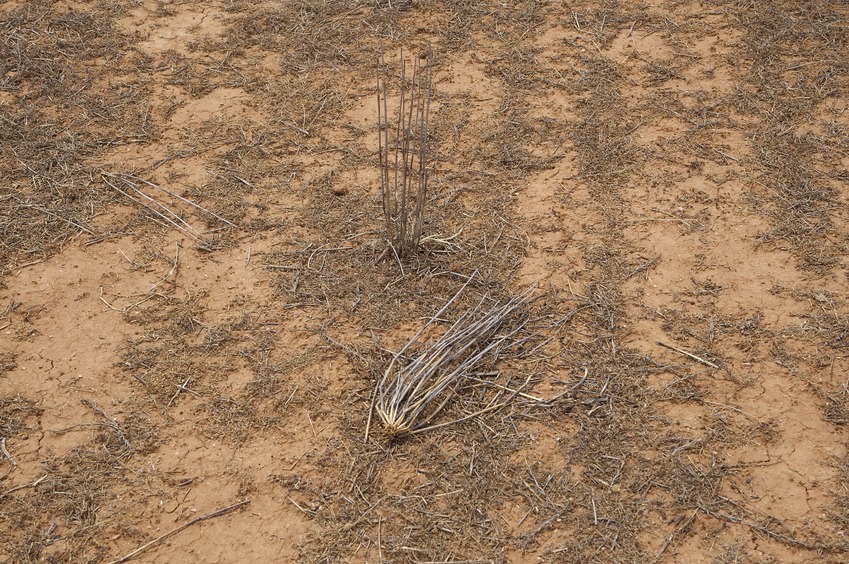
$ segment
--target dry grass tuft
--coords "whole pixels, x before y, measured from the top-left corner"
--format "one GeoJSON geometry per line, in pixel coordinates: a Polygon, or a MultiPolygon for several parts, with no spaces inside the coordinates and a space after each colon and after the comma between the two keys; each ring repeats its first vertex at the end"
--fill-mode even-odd
{"type": "MultiPolygon", "coordinates": [[[[520,390],[508,390],[513,394],[503,401],[500,393],[484,408],[456,420],[438,424],[431,424],[435,417],[440,414],[453,395],[471,379],[475,369],[488,357],[496,357],[517,344],[516,336],[524,327],[526,320],[524,316],[507,323],[513,313],[527,302],[529,292],[484,311],[488,296],[484,296],[475,306],[461,315],[437,340],[430,344],[417,356],[400,367],[403,355],[417,344],[427,329],[442,316],[473,279],[474,274],[454,297],[435,315],[418,332],[393,358],[376,387],[372,409],[378,414],[389,436],[393,438],[429,431],[504,407],[520,390]]],[[[367,424],[366,441],[370,430],[367,424]]]]}

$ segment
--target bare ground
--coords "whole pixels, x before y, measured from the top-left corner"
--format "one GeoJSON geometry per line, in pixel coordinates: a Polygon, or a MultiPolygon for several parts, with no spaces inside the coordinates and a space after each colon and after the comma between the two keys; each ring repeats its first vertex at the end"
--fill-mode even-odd
{"type": "MultiPolygon", "coordinates": [[[[849,8],[844,2],[455,2],[378,1],[196,2],[34,2],[0,3],[0,558],[10,562],[110,562],[129,554],[137,561],[494,562],[843,562],[848,556],[849,305],[847,291],[849,144],[849,8]],[[519,397],[505,409],[406,440],[362,439],[372,391],[390,356],[477,271],[476,292],[505,298],[536,284],[530,324],[539,345],[491,367],[547,403],[519,397]],[[423,249],[401,266],[387,251],[378,191],[374,63],[381,44],[396,71],[400,53],[433,48],[432,167],[423,249]],[[178,214],[169,220],[151,211],[159,203],[178,214]]],[[[459,395],[449,409],[454,416],[473,410],[476,397],[459,395]]]]}

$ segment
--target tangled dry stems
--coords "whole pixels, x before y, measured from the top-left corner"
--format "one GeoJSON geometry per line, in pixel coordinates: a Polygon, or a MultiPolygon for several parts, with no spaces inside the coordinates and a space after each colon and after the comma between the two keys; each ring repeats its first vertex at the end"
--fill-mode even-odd
{"type": "MultiPolygon", "coordinates": [[[[531,291],[486,309],[487,295],[483,296],[475,306],[466,311],[437,339],[411,360],[403,361],[405,353],[416,346],[427,329],[438,320],[474,279],[473,275],[452,299],[446,303],[393,358],[376,387],[372,408],[380,418],[388,435],[393,438],[429,431],[504,407],[506,401],[500,401],[500,393],[485,407],[461,418],[434,425],[433,420],[440,414],[456,392],[486,358],[496,357],[515,344],[515,336],[525,327],[526,317],[521,316],[509,323],[512,313],[526,303],[531,291]]],[[[516,395],[520,390],[510,390],[514,393],[507,401],[516,395]]],[[[366,442],[370,430],[367,423],[366,442]]]]}
{"type": "Polygon", "coordinates": [[[184,219],[184,213],[179,213],[143,189],[150,191],[154,190],[165,194],[178,202],[189,206],[210,216],[221,223],[236,228],[235,224],[191,200],[181,196],[148,180],[129,174],[113,174],[101,170],[101,176],[105,184],[131,201],[147,210],[167,226],[175,228],[195,241],[202,248],[207,250],[211,249],[212,243],[208,235],[201,232],[184,219]]]}

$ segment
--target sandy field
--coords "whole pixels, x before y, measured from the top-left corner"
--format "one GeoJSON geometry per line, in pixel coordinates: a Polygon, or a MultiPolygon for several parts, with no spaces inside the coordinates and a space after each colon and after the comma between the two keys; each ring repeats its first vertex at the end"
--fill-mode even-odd
{"type": "Polygon", "coordinates": [[[463,0],[119,1],[5,0],[0,9],[0,562],[623,562],[845,562],[849,557],[849,206],[849,4],[841,1],[658,0],[650,3],[603,0],[494,2],[463,0]],[[481,366],[482,374],[453,388],[432,432],[392,438],[377,419],[364,441],[374,388],[394,355],[455,293],[476,273],[465,294],[437,321],[432,338],[484,294],[499,302],[534,288],[523,311],[527,341],[481,366]],[[430,52],[433,88],[429,132],[429,188],[420,250],[399,260],[389,247],[380,196],[375,76],[381,48],[390,87],[404,61],[430,52]],[[497,388],[502,399],[523,385],[501,408],[479,413],[497,388]]]}

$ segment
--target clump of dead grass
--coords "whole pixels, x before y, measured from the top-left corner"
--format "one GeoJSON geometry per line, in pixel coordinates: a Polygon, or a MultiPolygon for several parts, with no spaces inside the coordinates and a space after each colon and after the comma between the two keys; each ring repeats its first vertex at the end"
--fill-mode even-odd
{"type": "MultiPolygon", "coordinates": [[[[472,308],[461,315],[437,340],[425,347],[423,351],[406,363],[402,359],[407,350],[415,347],[426,330],[445,313],[474,277],[473,275],[454,297],[435,315],[417,333],[393,358],[376,387],[372,409],[380,418],[389,436],[394,438],[412,434],[416,434],[443,427],[456,421],[437,424],[432,423],[435,417],[440,414],[453,395],[474,373],[480,363],[488,357],[495,357],[516,345],[516,336],[524,326],[527,319],[522,317],[507,323],[511,315],[527,301],[528,293],[485,309],[486,295],[472,308]]],[[[461,418],[463,420],[501,408],[520,391],[509,390],[513,394],[504,401],[499,393],[485,408],[461,418]]],[[[369,430],[367,425],[366,436],[368,441],[369,430]]]]}

